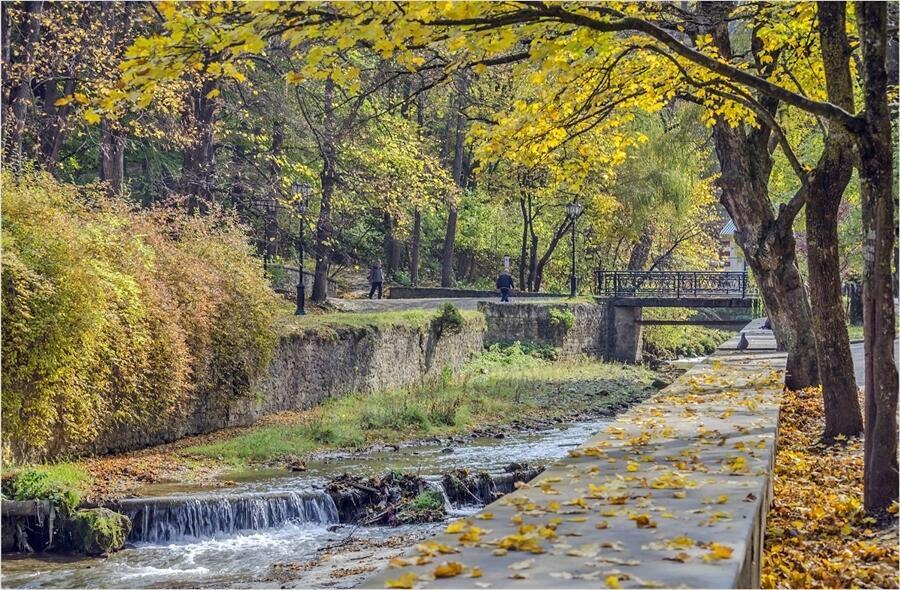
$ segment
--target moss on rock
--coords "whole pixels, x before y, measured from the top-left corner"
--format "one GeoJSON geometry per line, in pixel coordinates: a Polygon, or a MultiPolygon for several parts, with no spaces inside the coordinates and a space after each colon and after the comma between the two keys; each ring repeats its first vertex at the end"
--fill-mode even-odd
{"type": "Polygon", "coordinates": [[[89,555],[103,555],[120,550],[124,545],[132,527],[131,519],[124,515],[105,508],[79,509],[69,519],[67,528],[70,536],[71,544],[74,549],[89,555]]]}

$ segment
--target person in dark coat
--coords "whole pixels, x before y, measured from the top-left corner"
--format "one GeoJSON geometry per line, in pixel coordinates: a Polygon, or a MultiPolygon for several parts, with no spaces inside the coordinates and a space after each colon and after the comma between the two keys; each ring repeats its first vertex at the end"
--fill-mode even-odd
{"type": "Polygon", "coordinates": [[[509,302],[509,294],[514,285],[513,277],[511,275],[508,270],[503,270],[496,281],[496,288],[499,289],[501,296],[501,302],[509,302]]]}
{"type": "Polygon", "coordinates": [[[380,260],[376,260],[370,269],[368,279],[371,285],[370,291],[367,297],[371,300],[377,289],[377,298],[382,299],[382,288],[384,276],[380,260]]]}

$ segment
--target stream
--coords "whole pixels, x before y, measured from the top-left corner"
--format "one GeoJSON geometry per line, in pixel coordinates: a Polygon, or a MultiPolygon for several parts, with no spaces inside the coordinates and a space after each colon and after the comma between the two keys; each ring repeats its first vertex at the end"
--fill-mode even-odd
{"type": "MultiPolygon", "coordinates": [[[[59,554],[40,554],[3,557],[1,586],[11,588],[111,588],[248,587],[270,588],[318,586],[350,587],[362,581],[391,556],[444,526],[438,523],[384,527],[357,527],[339,524],[338,510],[323,489],[326,479],[344,472],[367,476],[391,470],[416,473],[440,486],[439,475],[455,468],[499,473],[512,462],[546,465],[599,430],[606,420],[594,420],[546,430],[509,434],[502,438],[475,438],[451,449],[438,444],[329,457],[308,463],[306,471],[298,473],[270,470],[225,474],[222,479],[235,482],[227,487],[151,484],[140,491],[141,497],[123,501],[120,508],[131,516],[135,525],[126,548],[105,559],[59,554]],[[352,532],[352,539],[333,553],[328,548],[346,541],[352,532]]],[[[449,506],[451,517],[473,513],[479,506],[449,506]]]]}

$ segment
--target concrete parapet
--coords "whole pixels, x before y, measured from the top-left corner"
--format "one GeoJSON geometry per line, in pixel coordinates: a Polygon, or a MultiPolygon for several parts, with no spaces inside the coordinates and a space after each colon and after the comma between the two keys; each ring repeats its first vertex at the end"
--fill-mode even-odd
{"type": "Polygon", "coordinates": [[[771,478],[778,425],[778,401],[786,355],[777,352],[720,350],[649,400],[621,415],[605,430],[576,449],[526,486],[490,505],[460,525],[409,552],[414,557],[438,548],[427,564],[390,567],[367,581],[365,587],[382,588],[390,581],[411,581],[414,587],[443,588],[484,587],[550,588],[651,587],[730,588],[759,587],[765,519],[771,496],[771,478]],[[462,565],[459,575],[435,577],[435,569],[446,561],[462,565]]]}

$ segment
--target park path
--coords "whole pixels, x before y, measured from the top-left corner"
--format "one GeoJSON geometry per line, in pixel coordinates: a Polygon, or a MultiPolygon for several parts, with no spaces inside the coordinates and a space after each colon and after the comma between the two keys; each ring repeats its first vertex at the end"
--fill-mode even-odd
{"type": "MultiPolygon", "coordinates": [[[[386,570],[366,582],[367,587],[494,588],[698,587],[703,588],[758,587],[764,522],[770,496],[770,470],[773,462],[784,354],[752,347],[750,351],[721,350],[680,377],[672,386],[620,416],[612,424],[527,485],[486,507],[480,514],[451,523],[446,532],[420,544],[386,570]]],[[[755,340],[769,337],[761,331],[747,332],[752,346],[755,340]]]]}
{"type": "MultiPolygon", "coordinates": [[[[400,299],[349,299],[331,298],[327,300],[338,310],[348,312],[361,312],[365,313],[372,312],[418,310],[435,310],[446,303],[450,303],[462,310],[476,310],[480,301],[499,302],[499,295],[495,297],[435,298],[400,299]]],[[[519,299],[513,298],[512,302],[523,303],[521,302],[535,303],[550,302],[554,301],[558,302],[566,300],[559,298],[536,298],[532,297],[519,299]]]]}
{"type": "MultiPolygon", "coordinates": [[[[853,360],[856,382],[858,387],[864,388],[865,384],[864,361],[864,343],[860,341],[851,343],[851,352],[853,360]]],[[[895,340],[894,345],[894,353],[895,365],[900,359],[900,341],[895,340]]]]}

